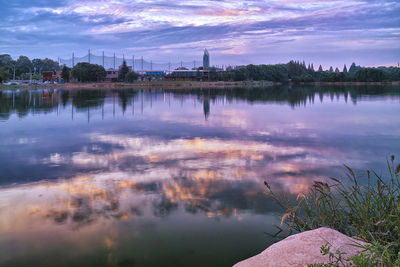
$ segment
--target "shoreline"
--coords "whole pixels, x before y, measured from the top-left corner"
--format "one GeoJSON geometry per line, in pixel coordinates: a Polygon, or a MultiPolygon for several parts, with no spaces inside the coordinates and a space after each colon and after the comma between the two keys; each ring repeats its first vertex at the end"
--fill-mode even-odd
{"type": "MultiPolygon", "coordinates": [[[[117,82],[113,83],[107,82],[75,83],[55,84],[37,84],[31,85],[27,84],[19,85],[9,85],[11,86],[0,85],[0,90],[15,89],[37,89],[41,88],[64,89],[70,90],[75,89],[109,89],[132,88],[144,89],[145,88],[157,88],[180,89],[208,89],[206,88],[215,89],[232,88],[251,87],[268,87],[284,85],[284,83],[267,81],[249,81],[227,82],[222,81],[210,82],[196,82],[186,81],[178,82],[174,81],[170,82],[164,81],[152,81],[150,82],[137,82],[133,83],[117,82]]],[[[366,85],[400,85],[400,81],[394,81],[392,82],[322,82],[300,83],[297,84],[291,83],[286,84],[291,86],[295,85],[306,85],[317,86],[326,85],[341,86],[353,85],[357,86],[366,85]]]]}

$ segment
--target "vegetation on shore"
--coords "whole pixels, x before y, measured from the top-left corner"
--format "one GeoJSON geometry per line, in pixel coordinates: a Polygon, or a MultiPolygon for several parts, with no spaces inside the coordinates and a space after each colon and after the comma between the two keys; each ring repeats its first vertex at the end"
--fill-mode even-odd
{"type": "MultiPolygon", "coordinates": [[[[400,266],[400,163],[396,167],[394,155],[387,163],[388,173],[384,175],[368,170],[364,177],[357,176],[351,168],[346,165],[348,182],[333,178],[328,182],[316,181],[307,194],[299,194],[295,202],[286,197],[275,194],[269,184],[265,182],[269,193],[285,211],[281,223],[286,225],[286,229],[300,232],[325,227],[329,227],[349,236],[357,238],[368,243],[364,248],[364,252],[348,260],[340,252],[331,252],[329,246],[321,247],[321,253],[329,255],[331,260],[329,264],[320,266],[400,266]]],[[[279,227],[280,231],[285,230],[279,227]]]]}
{"type": "Polygon", "coordinates": [[[224,72],[219,72],[211,73],[212,79],[225,81],[232,80],[236,81],[253,80],[257,81],[264,80],[279,82],[288,82],[289,80],[295,83],[306,82],[372,82],[395,81],[400,81],[400,68],[396,67],[363,68],[353,63],[348,71],[345,64],[341,72],[337,67],[334,71],[332,67],[328,70],[324,70],[320,65],[317,71],[312,64],[306,65],[304,61],[302,63],[293,61],[288,62],[287,64],[265,65],[254,65],[240,66],[233,68],[229,68],[224,72]]]}
{"type": "MultiPolygon", "coordinates": [[[[226,70],[218,70],[214,67],[210,67],[209,81],[269,81],[285,83],[291,81],[294,83],[309,82],[371,82],[400,81],[400,67],[388,67],[366,68],[352,64],[348,70],[345,64],[341,72],[338,68],[331,67],[327,70],[323,70],[322,65],[316,70],[312,63],[307,66],[305,62],[293,61],[284,64],[265,65],[267,64],[255,65],[251,64],[246,66],[227,67],[226,70]]],[[[34,59],[31,61],[27,56],[20,56],[17,60],[13,60],[9,54],[2,54],[0,57],[0,82],[10,80],[15,76],[16,79],[28,79],[32,72],[32,79],[40,80],[42,71],[54,71],[61,70],[59,63],[50,59],[34,59]]],[[[104,67],[96,64],[82,62],[75,65],[72,69],[72,76],[80,81],[101,81],[107,76],[104,67]]],[[[137,73],[130,71],[124,60],[118,74],[118,81],[132,82],[138,79],[137,73]]],[[[64,73],[62,76],[65,81],[71,78],[67,71],[69,69],[63,69],[64,73]]],[[[193,71],[203,69],[201,68],[194,68],[193,71]]]]}

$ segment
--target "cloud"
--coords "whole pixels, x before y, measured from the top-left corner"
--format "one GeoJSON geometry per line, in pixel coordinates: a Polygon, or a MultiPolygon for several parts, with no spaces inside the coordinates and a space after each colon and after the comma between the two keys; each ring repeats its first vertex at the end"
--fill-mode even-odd
{"type": "Polygon", "coordinates": [[[207,47],[211,51],[214,64],[271,63],[284,62],[292,58],[318,62],[342,65],[349,55],[356,55],[349,52],[356,50],[358,55],[351,59],[363,64],[372,65],[396,60],[400,50],[399,40],[400,24],[400,3],[391,0],[379,1],[354,0],[348,1],[311,1],[307,0],[295,1],[288,0],[284,1],[267,0],[261,1],[166,1],[146,0],[128,1],[124,0],[106,1],[82,1],[68,0],[55,2],[44,0],[35,1],[2,1],[0,35],[5,36],[0,44],[0,49],[13,55],[25,54],[32,57],[53,57],[70,55],[73,51],[77,54],[86,52],[89,47],[94,51],[110,53],[140,53],[157,61],[180,60],[200,60],[202,48],[207,47]],[[44,46],[52,48],[43,54],[44,46]]]}

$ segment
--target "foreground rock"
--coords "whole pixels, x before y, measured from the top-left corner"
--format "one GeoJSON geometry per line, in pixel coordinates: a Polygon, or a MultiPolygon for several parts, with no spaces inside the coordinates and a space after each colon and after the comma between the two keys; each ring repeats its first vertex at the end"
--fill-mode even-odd
{"type": "Polygon", "coordinates": [[[338,250],[346,254],[343,258],[348,258],[357,254],[364,249],[354,246],[357,245],[365,245],[366,243],[349,237],[335,230],[328,228],[319,228],[319,229],[308,231],[290,236],[283,240],[272,245],[258,255],[237,263],[234,267],[258,267],[289,266],[293,267],[302,266],[307,266],[307,264],[328,263],[329,261],[329,255],[323,256],[320,251],[321,246],[328,244],[331,246],[331,252],[335,252],[338,250]]]}

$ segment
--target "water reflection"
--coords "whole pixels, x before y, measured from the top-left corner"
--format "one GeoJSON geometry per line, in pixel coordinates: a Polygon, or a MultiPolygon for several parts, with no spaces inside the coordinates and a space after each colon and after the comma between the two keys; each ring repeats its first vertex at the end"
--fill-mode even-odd
{"type": "Polygon", "coordinates": [[[89,109],[101,108],[105,103],[105,98],[112,98],[113,106],[117,98],[119,108],[125,113],[128,107],[136,102],[148,102],[151,106],[153,100],[157,102],[157,97],[170,101],[171,97],[175,99],[187,100],[188,97],[195,96],[197,100],[203,102],[203,109],[205,118],[209,117],[210,109],[210,101],[225,101],[230,102],[240,100],[244,100],[250,103],[261,103],[265,102],[286,103],[293,107],[313,104],[316,97],[321,103],[325,100],[331,101],[338,100],[342,97],[346,104],[349,99],[354,105],[359,101],[370,99],[383,99],[386,97],[399,99],[400,91],[399,86],[385,85],[375,86],[330,86],[316,87],[312,86],[281,87],[242,89],[175,89],[171,90],[159,89],[138,90],[132,89],[110,90],[69,90],[49,89],[27,90],[6,90],[0,91],[0,118],[7,119],[15,112],[20,117],[26,116],[30,113],[47,113],[59,108],[60,104],[65,108],[70,101],[77,112],[85,112],[89,109]]]}
{"type": "Polygon", "coordinates": [[[365,168],[382,169],[385,157],[400,150],[400,124],[392,123],[398,121],[400,92],[398,87],[385,86],[381,87],[316,87],[254,89],[184,90],[32,90],[0,91],[0,266],[13,266],[228,266],[263,249],[273,241],[264,235],[276,220],[274,214],[278,207],[264,194],[263,181],[268,180],[275,190],[294,195],[307,190],[314,180],[330,176],[340,176],[343,172],[342,164],[346,163],[360,170],[365,168]]]}

